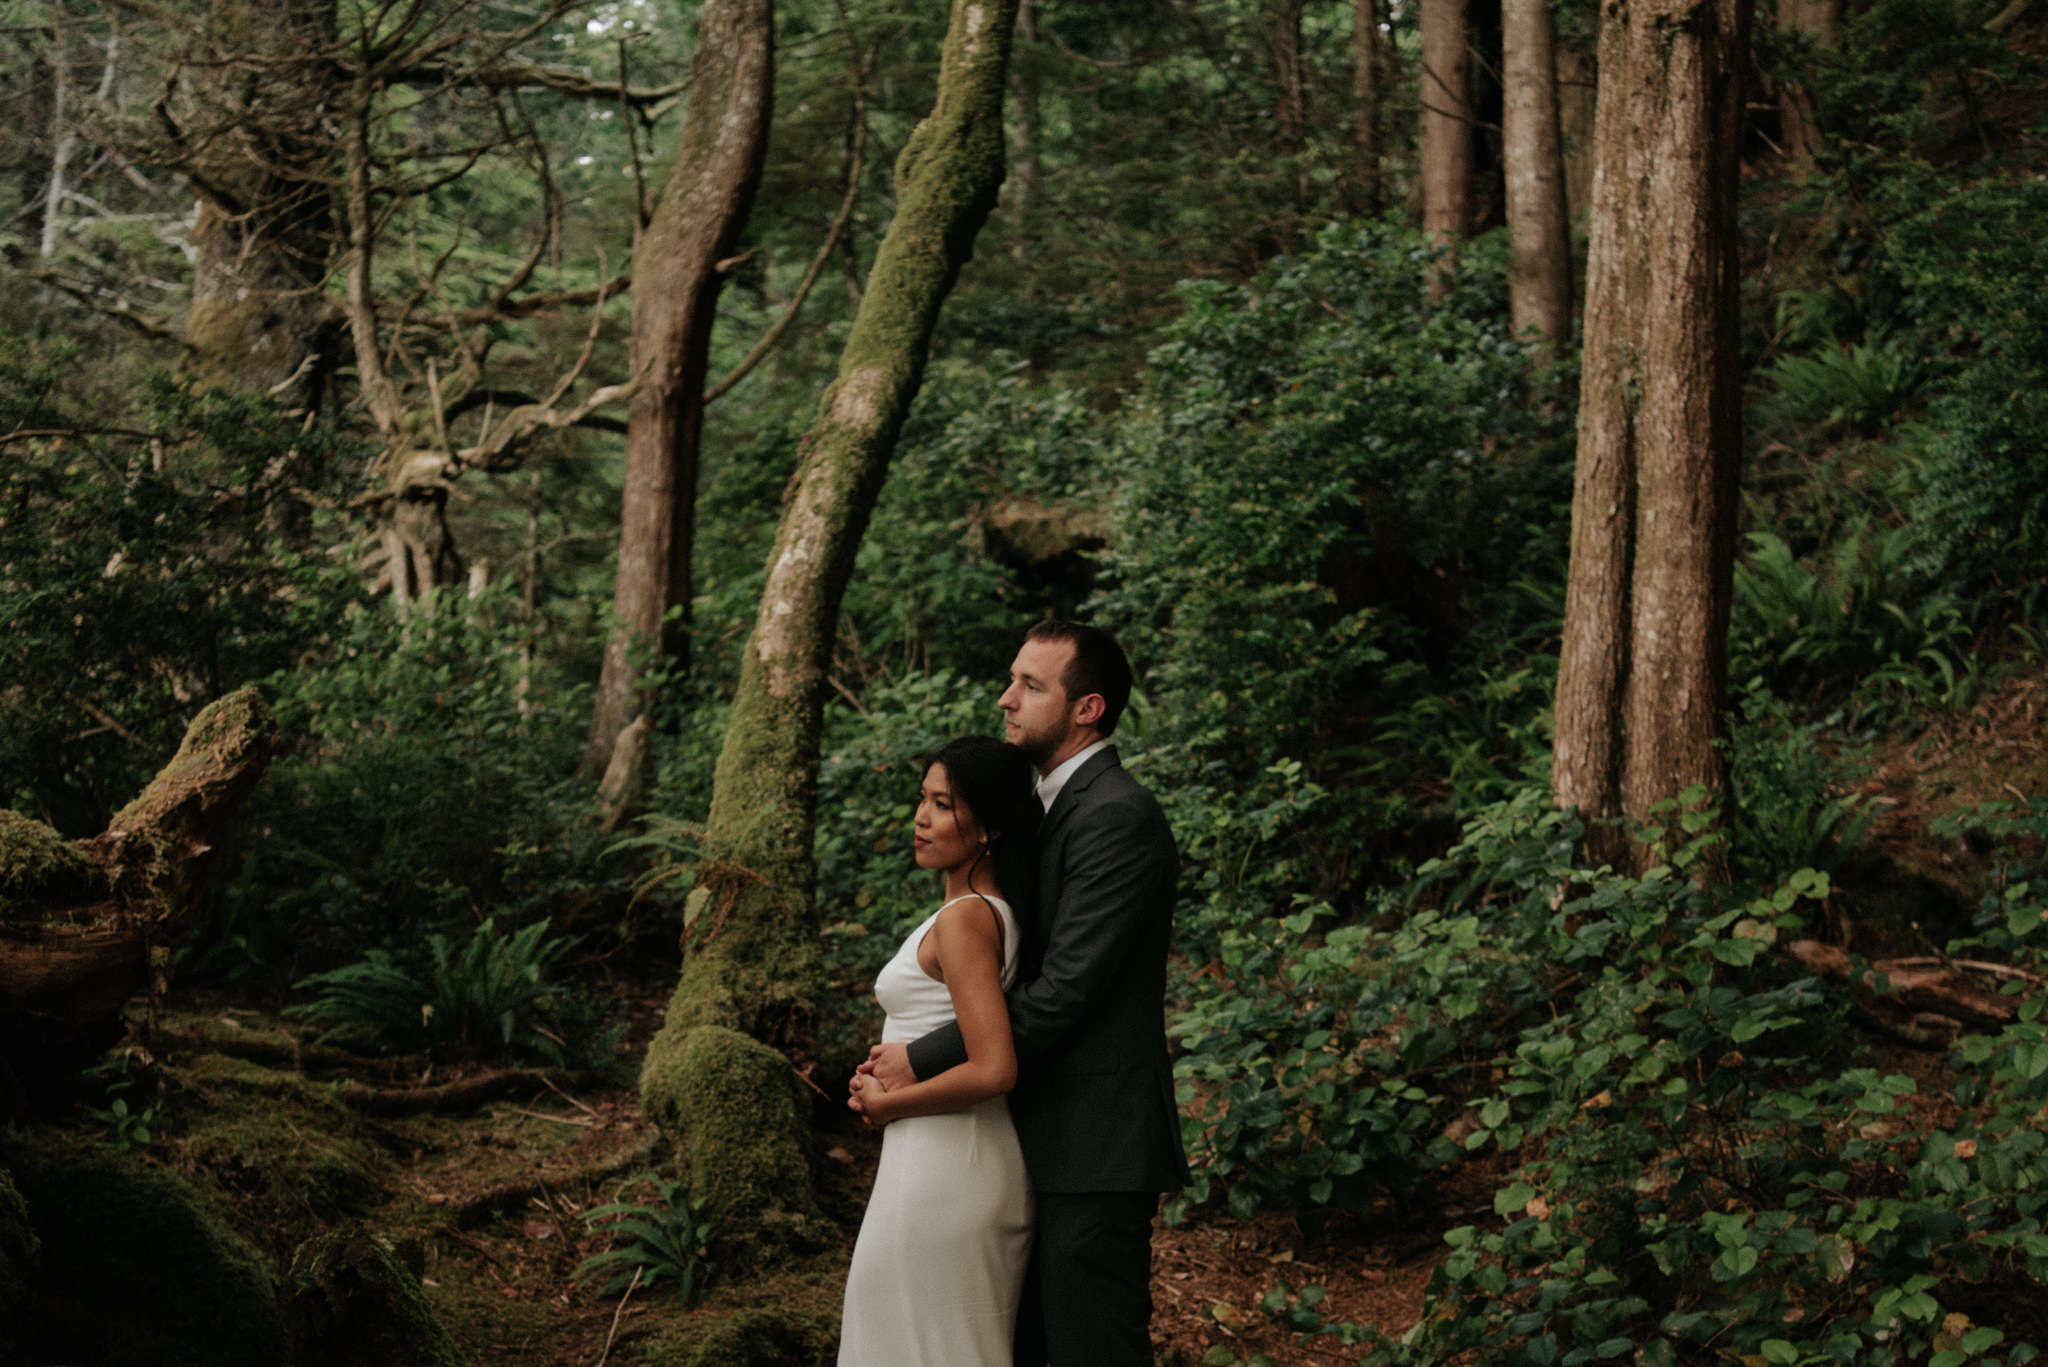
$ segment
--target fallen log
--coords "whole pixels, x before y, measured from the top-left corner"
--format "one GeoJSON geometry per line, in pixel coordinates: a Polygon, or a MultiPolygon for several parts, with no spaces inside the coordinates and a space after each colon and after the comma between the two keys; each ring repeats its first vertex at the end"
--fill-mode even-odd
{"type": "Polygon", "coordinates": [[[149,985],[153,951],[170,947],[189,930],[216,878],[236,809],[261,776],[275,745],[276,727],[255,689],[243,689],[213,702],[193,720],[175,757],[95,838],[70,842],[42,823],[0,810],[0,1078],[10,1074],[19,1087],[0,1087],[0,1106],[48,1105],[67,1094],[79,1068],[120,1037],[125,1002],[149,985]]]}
{"type": "Polygon", "coordinates": [[[2012,966],[1934,956],[1918,956],[1865,962],[1856,968],[1846,950],[1808,939],[1790,943],[1788,952],[1812,972],[1847,982],[1859,1003],[1890,1031],[1912,1044],[1944,1046],[1970,1030],[1997,1030],[2016,1019],[2023,996],[2005,993],[1983,980],[2000,983],[2023,982],[2038,991],[2045,983],[2040,976],[2012,966]]]}

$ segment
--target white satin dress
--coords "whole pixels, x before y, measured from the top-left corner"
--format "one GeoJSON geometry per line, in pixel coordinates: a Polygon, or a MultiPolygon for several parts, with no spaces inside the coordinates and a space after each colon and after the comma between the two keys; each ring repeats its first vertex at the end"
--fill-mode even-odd
{"type": "MultiPolygon", "coordinates": [[[[1033,1230],[1033,1201],[1006,1097],[996,1095],[962,1111],[896,1120],[885,1127],[880,1165],[849,1270],[838,1361],[841,1367],[1011,1367],[1013,1333],[1033,1230]]],[[[919,966],[916,951],[940,913],[935,912],[914,930],[876,979],[875,995],[887,1014],[882,1042],[907,1042],[954,1020],[950,993],[919,966]]],[[[988,899],[1002,923],[1004,988],[1014,979],[1021,935],[1012,909],[999,899],[988,899]]]]}

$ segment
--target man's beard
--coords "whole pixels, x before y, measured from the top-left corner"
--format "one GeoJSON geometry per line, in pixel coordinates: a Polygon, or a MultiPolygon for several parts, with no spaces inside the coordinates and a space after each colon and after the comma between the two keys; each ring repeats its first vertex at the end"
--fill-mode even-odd
{"type": "Polygon", "coordinates": [[[1059,725],[1037,734],[1020,732],[1019,738],[1014,742],[1033,765],[1043,771],[1047,763],[1070,738],[1072,733],[1072,724],[1059,725]]]}

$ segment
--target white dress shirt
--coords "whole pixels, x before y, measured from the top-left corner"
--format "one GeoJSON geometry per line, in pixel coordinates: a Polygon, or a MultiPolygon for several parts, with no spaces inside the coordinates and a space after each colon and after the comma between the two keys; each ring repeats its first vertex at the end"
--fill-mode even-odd
{"type": "Polygon", "coordinates": [[[1037,785],[1036,791],[1045,811],[1049,812],[1061,790],[1077,770],[1091,757],[1108,746],[1107,739],[1098,739],[1069,758],[1043,777],[1037,785]]]}

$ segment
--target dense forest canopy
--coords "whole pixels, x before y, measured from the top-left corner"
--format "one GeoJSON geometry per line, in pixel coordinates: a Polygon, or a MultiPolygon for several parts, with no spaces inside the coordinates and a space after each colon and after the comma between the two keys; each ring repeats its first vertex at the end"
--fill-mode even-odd
{"type": "Polygon", "coordinates": [[[1193,1184],[1164,1208],[1160,1257],[1227,1241],[1264,1280],[1223,1284],[1192,1254],[1153,1326],[1162,1361],[2026,1362],[2048,1341],[2043,748],[2048,396],[2048,27],[2024,0],[1789,0],[1770,6],[1564,0],[706,0],[680,5],[473,0],[21,0],[0,50],[0,893],[0,1359],[319,1363],[322,1342],[405,1361],[659,1361],[826,1361],[871,1143],[838,1104],[874,1030],[873,975],[934,898],[907,851],[921,757],[955,734],[984,732],[1021,631],[1049,614],[1113,628],[1140,676],[1119,745],[1166,806],[1183,859],[1168,1013],[1193,1184]],[[240,1329],[210,1345],[149,1282],[197,1266],[240,1329]],[[421,1158],[496,1146],[504,1160],[428,1203],[421,1158]],[[104,1245],[140,1209],[163,1212],[138,1252],[104,1245]]]}

